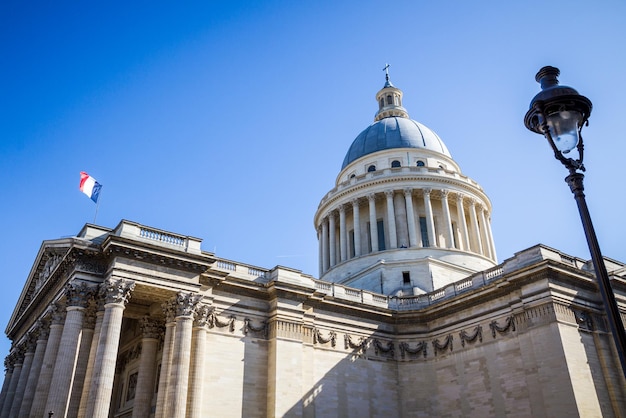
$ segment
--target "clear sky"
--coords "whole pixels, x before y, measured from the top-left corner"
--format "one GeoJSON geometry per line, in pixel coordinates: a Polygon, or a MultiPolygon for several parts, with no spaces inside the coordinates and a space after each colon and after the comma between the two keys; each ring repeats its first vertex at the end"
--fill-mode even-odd
{"type": "MultiPolygon", "coordinates": [[[[626,4],[622,1],[340,1],[187,1],[175,5],[156,2],[25,2],[6,0],[0,3],[0,227],[0,256],[3,290],[0,295],[0,325],[6,326],[43,240],[71,236],[94,219],[96,205],[78,191],[79,171],[87,171],[103,185],[96,223],[113,228],[123,219],[203,239],[203,249],[229,259],[269,268],[282,264],[316,276],[318,246],[312,219],[320,199],[333,187],[346,151],[356,136],[372,122],[377,108],[375,93],[384,85],[384,63],[390,63],[391,81],[404,92],[404,105],[412,118],[437,131],[464,172],[482,185],[493,204],[492,224],[499,261],[540,242],[572,255],[589,258],[575,202],[564,180],[567,172],[553,157],[545,139],[524,129],[523,117],[540,86],[533,79],[540,66],[551,65],[561,68],[560,81],[590,98],[594,105],[589,127],[583,131],[586,147],[586,193],[604,256],[626,261],[623,242],[625,197],[622,168],[626,153],[623,124],[626,120],[626,4]]],[[[9,341],[0,340],[0,352],[8,353],[9,341]]]]}

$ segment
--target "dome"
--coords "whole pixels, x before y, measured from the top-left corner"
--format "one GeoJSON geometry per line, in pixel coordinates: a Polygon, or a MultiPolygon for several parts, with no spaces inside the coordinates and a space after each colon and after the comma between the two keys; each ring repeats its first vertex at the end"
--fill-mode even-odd
{"type": "Polygon", "coordinates": [[[399,116],[386,117],[375,122],[359,134],[353,142],[348,151],[345,157],[342,165],[342,169],[354,161],[366,155],[383,150],[397,148],[423,148],[443,154],[451,158],[449,151],[443,142],[435,132],[418,122],[408,118],[399,116]]]}

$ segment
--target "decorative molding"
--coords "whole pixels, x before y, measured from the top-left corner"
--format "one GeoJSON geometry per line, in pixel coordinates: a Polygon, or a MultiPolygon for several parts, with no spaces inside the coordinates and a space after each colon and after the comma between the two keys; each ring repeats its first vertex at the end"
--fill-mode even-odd
{"type": "Polygon", "coordinates": [[[482,342],[482,327],[481,325],[477,325],[474,329],[473,333],[471,335],[469,334],[464,330],[463,330],[459,333],[460,341],[461,339],[461,344],[464,348],[466,342],[471,343],[475,342],[478,338],[478,341],[482,342]]]}
{"type": "Polygon", "coordinates": [[[267,339],[268,335],[268,326],[267,322],[262,322],[260,326],[257,327],[253,326],[250,319],[246,317],[244,320],[244,324],[243,331],[244,335],[246,335],[251,331],[255,333],[263,333],[263,337],[267,339]]]}
{"type": "Polygon", "coordinates": [[[428,345],[426,341],[422,341],[417,344],[415,348],[410,348],[409,342],[401,342],[399,345],[401,356],[403,358],[405,358],[405,352],[412,355],[416,355],[422,353],[425,359],[427,355],[427,349],[428,345]]]}
{"type": "Polygon", "coordinates": [[[503,334],[509,331],[509,330],[514,332],[516,330],[514,317],[512,315],[507,318],[504,326],[499,326],[497,320],[493,320],[489,325],[494,339],[496,338],[496,332],[503,334]]]}
{"type": "Polygon", "coordinates": [[[395,357],[394,345],[393,341],[388,341],[387,345],[385,347],[383,344],[379,339],[374,339],[373,342],[374,347],[376,356],[381,354],[379,353],[389,354],[392,358],[395,357]]]}
{"type": "Polygon", "coordinates": [[[367,337],[359,337],[358,341],[356,342],[353,341],[350,335],[344,333],[344,349],[355,349],[359,352],[365,354],[366,352],[369,341],[367,337]]]}
{"type": "Polygon", "coordinates": [[[451,353],[453,349],[453,338],[452,334],[450,334],[445,338],[444,342],[440,342],[439,339],[435,339],[432,343],[434,349],[434,353],[436,357],[438,352],[439,351],[444,351],[448,348],[451,353]]]}
{"type": "Polygon", "coordinates": [[[235,321],[236,317],[232,315],[225,321],[220,320],[216,313],[213,311],[211,311],[208,316],[208,324],[209,328],[220,327],[218,328],[229,327],[230,333],[234,332],[235,325],[235,321]]]}
{"type": "Polygon", "coordinates": [[[316,344],[320,343],[321,344],[325,344],[329,342],[330,342],[332,347],[334,348],[336,347],[336,343],[337,335],[335,331],[331,330],[330,330],[327,338],[323,337],[320,330],[318,328],[314,328],[313,333],[313,343],[316,344]]]}

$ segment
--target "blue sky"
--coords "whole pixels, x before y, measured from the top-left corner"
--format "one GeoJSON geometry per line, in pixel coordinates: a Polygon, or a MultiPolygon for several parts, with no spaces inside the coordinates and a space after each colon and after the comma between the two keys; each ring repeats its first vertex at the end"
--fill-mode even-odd
{"type": "MultiPolygon", "coordinates": [[[[604,255],[626,261],[622,240],[625,196],[621,169],[626,153],[622,122],[626,113],[626,4],[619,1],[528,1],[524,2],[476,1],[403,2],[345,1],[184,2],[184,6],[149,2],[110,2],[101,5],[57,2],[21,2],[9,0],[0,3],[0,224],[3,234],[0,245],[4,290],[0,296],[0,324],[5,328],[42,241],[76,234],[85,223],[94,221],[95,205],[78,191],[79,171],[87,171],[103,184],[97,223],[114,228],[122,218],[203,239],[203,248],[223,257],[268,268],[281,264],[317,276],[317,242],[312,219],[320,199],[332,188],[346,152],[354,138],[372,122],[377,108],[374,95],[384,84],[383,66],[389,62],[392,82],[404,91],[404,104],[412,118],[437,131],[465,173],[479,182],[493,201],[492,223],[499,261],[540,242],[572,255],[589,258],[575,203],[564,180],[567,172],[552,156],[545,139],[526,130],[522,121],[530,101],[540,89],[533,76],[544,64],[560,67],[562,84],[573,86],[594,103],[590,126],[583,131],[586,147],[586,194],[604,255]]],[[[9,341],[3,338],[0,345],[8,353],[9,341]]]]}

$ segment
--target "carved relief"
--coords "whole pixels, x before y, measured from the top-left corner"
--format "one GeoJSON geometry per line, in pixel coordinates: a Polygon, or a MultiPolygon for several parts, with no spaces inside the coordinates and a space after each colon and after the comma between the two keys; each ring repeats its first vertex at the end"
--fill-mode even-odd
{"type": "Polygon", "coordinates": [[[389,341],[385,346],[380,340],[374,338],[373,343],[376,355],[380,355],[380,353],[388,354],[393,358],[395,355],[394,349],[394,345],[393,341],[389,341]]]}
{"type": "Polygon", "coordinates": [[[321,344],[325,344],[329,342],[330,342],[333,349],[336,345],[336,337],[337,335],[335,331],[329,331],[329,333],[328,337],[323,337],[320,330],[316,328],[313,331],[313,343],[316,344],[320,343],[321,344]]]}
{"type": "Polygon", "coordinates": [[[204,327],[208,325],[209,319],[210,314],[214,308],[209,306],[205,304],[203,304],[196,307],[194,314],[194,327],[204,327]]]}
{"type": "Polygon", "coordinates": [[[263,333],[264,338],[267,338],[268,334],[268,327],[267,322],[264,322],[260,325],[256,327],[252,325],[251,321],[248,317],[244,319],[244,325],[243,332],[246,336],[250,330],[251,331],[257,333],[263,333]]]}
{"type": "Polygon", "coordinates": [[[355,349],[359,352],[365,354],[367,349],[367,346],[369,342],[368,338],[364,337],[359,337],[356,342],[353,341],[350,335],[346,334],[344,336],[344,349],[355,349]]]}
{"type": "Polygon", "coordinates": [[[482,327],[481,325],[477,325],[474,329],[473,333],[471,335],[469,334],[464,330],[462,330],[459,334],[461,340],[461,344],[464,348],[466,342],[472,343],[476,341],[478,338],[478,341],[482,342],[482,327]]]}
{"type": "Polygon", "coordinates": [[[438,351],[444,351],[449,348],[449,352],[453,350],[453,338],[452,333],[445,338],[443,342],[440,342],[439,339],[432,341],[435,356],[437,356],[438,351]]]}
{"type": "Polygon", "coordinates": [[[213,310],[208,317],[208,322],[209,328],[219,327],[223,328],[228,326],[231,333],[234,332],[235,322],[235,316],[231,315],[228,319],[224,321],[220,320],[213,310]]]}
{"type": "Polygon", "coordinates": [[[417,344],[415,348],[410,348],[409,342],[401,342],[399,345],[402,358],[405,358],[405,352],[412,355],[416,355],[422,353],[425,359],[427,355],[427,342],[423,341],[417,344]]]}
{"type": "Polygon", "coordinates": [[[514,331],[515,331],[515,323],[514,318],[513,316],[509,316],[506,321],[505,325],[501,326],[498,324],[496,320],[493,320],[489,325],[491,329],[493,338],[496,338],[496,332],[497,332],[501,334],[508,332],[509,330],[514,331]]]}

